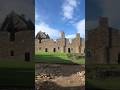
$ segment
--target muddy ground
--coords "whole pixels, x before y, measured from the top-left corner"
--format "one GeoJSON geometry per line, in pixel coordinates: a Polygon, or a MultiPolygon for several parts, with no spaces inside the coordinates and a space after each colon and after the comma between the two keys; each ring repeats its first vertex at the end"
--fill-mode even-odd
{"type": "Polygon", "coordinates": [[[68,65],[52,64],[36,64],[35,69],[36,67],[35,76],[35,86],[36,90],[85,90],[85,73],[84,69],[85,71],[85,66],[83,65],[68,65]]]}

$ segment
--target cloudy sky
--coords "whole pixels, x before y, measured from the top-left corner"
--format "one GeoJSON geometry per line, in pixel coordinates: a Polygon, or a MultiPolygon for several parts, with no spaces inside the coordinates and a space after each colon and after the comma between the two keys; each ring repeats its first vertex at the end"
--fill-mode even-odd
{"type": "Polygon", "coordinates": [[[51,38],[55,39],[60,37],[60,31],[64,31],[66,35],[66,37],[72,38],[75,37],[76,33],[80,33],[80,36],[83,37],[85,36],[85,0],[34,0],[36,1],[35,4],[35,34],[41,30],[41,31],[45,32],[50,35],[51,38]]]}
{"type": "Polygon", "coordinates": [[[87,29],[94,28],[96,26],[97,26],[98,23],[97,23],[100,16],[107,17],[109,20],[109,25],[115,28],[119,28],[120,30],[120,14],[119,10],[120,6],[119,3],[120,5],[120,0],[86,0],[86,6],[85,4],[86,8],[86,29],[89,28],[87,29]]]}

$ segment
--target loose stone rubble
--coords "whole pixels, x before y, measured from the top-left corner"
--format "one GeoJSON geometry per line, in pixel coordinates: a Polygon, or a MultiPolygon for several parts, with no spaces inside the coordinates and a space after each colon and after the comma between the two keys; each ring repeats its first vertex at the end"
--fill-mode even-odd
{"type": "Polygon", "coordinates": [[[76,66],[72,65],[53,65],[53,67],[51,63],[51,65],[44,64],[46,65],[41,64],[43,65],[40,65],[41,67],[37,68],[39,67],[37,67],[35,78],[36,90],[62,90],[60,89],[65,90],[85,90],[84,86],[85,84],[85,75],[84,66],[79,66],[81,65],[76,66]],[[74,71],[72,70],[76,71],[73,69],[77,69],[80,70],[79,71],[68,74],[70,75],[65,75],[65,73],[69,73],[69,71],[74,71]],[[64,69],[63,68],[67,68],[64,72],[64,69]],[[42,66],[45,66],[44,67],[43,69],[42,66]],[[80,67],[83,69],[79,69],[80,67]]]}

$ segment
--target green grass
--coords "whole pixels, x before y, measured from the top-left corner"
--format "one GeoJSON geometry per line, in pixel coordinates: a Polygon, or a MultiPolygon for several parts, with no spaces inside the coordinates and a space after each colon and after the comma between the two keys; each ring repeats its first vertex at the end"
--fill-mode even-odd
{"type": "Polygon", "coordinates": [[[27,62],[19,60],[0,60],[0,87],[13,86],[30,87],[34,85],[35,70],[35,66],[34,62],[27,62]]]}
{"type": "Polygon", "coordinates": [[[72,58],[68,57],[66,53],[59,53],[55,52],[57,53],[47,52],[40,52],[36,53],[35,57],[35,61],[38,62],[51,63],[56,63],[69,64],[85,64],[85,59],[84,58],[76,59],[73,60],[72,58]]]}

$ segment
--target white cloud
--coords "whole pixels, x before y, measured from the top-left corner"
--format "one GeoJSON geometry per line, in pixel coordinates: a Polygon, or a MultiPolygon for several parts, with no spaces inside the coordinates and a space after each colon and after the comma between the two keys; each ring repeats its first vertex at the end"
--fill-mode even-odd
{"type": "Polygon", "coordinates": [[[76,37],[76,34],[69,34],[71,35],[66,35],[66,38],[70,38],[71,39],[76,37]]]}
{"type": "Polygon", "coordinates": [[[64,4],[63,2],[62,10],[64,19],[72,19],[74,14],[74,11],[78,4],[77,0],[65,0],[64,4]]]}
{"type": "Polygon", "coordinates": [[[82,20],[81,20],[75,24],[76,30],[77,28],[77,33],[81,33],[80,34],[81,37],[85,37],[85,19],[84,19],[82,20]]]}
{"type": "Polygon", "coordinates": [[[36,24],[35,27],[35,35],[40,31],[44,32],[50,36],[50,38],[55,39],[59,38],[60,36],[60,32],[58,31],[61,31],[53,28],[52,28],[47,24],[43,22],[39,24],[36,24]]]}
{"type": "MultiPolygon", "coordinates": [[[[80,33],[80,37],[86,38],[85,37],[85,19],[83,19],[79,21],[74,24],[74,26],[76,29],[77,30],[76,33],[80,33]]],[[[76,34],[69,34],[71,35],[66,35],[67,38],[71,38],[71,39],[76,37],[76,34]]]]}

